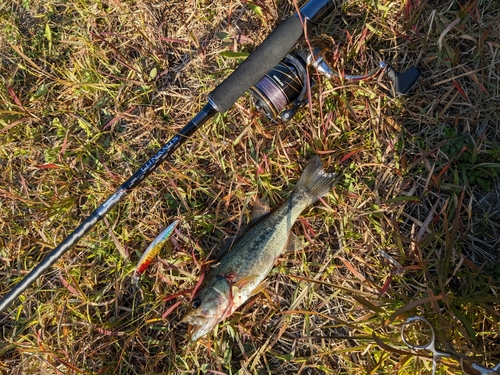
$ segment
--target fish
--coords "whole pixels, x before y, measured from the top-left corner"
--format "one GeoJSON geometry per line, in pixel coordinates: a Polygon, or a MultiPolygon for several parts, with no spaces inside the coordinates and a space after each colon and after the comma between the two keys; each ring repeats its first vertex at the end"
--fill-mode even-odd
{"type": "Polygon", "coordinates": [[[329,192],[337,181],[337,174],[324,172],[320,157],[316,155],[307,164],[288,199],[272,212],[268,213],[263,212],[263,216],[250,225],[248,229],[238,238],[214,266],[208,271],[200,288],[195,292],[187,311],[181,322],[191,324],[191,341],[195,341],[207,334],[220,322],[231,315],[252,296],[261,291],[265,286],[264,280],[272,269],[279,256],[287,250],[287,244],[291,243],[291,228],[303,210],[314,203],[329,192]]]}

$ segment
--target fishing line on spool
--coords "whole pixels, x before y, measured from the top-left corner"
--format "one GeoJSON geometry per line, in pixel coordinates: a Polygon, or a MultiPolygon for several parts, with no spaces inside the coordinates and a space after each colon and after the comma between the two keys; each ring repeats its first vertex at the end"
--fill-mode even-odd
{"type": "Polygon", "coordinates": [[[288,98],[284,95],[283,91],[279,89],[273,80],[267,76],[264,76],[255,86],[265,97],[270,103],[270,107],[272,106],[276,112],[280,113],[288,104],[288,98]]]}
{"type": "Polygon", "coordinates": [[[306,62],[298,57],[297,58],[291,55],[287,55],[285,59],[277,65],[270,71],[249,90],[257,109],[272,119],[278,117],[290,103],[304,95],[307,87],[306,82],[306,62]]]}

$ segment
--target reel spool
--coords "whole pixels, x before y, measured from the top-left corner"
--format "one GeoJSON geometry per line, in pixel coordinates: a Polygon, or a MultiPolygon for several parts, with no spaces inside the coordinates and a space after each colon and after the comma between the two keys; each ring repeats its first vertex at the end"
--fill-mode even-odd
{"type": "Polygon", "coordinates": [[[285,110],[288,105],[295,102],[304,96],[307,89],[306,81],[307,77],[306,69],[307,65],[300,55],[296,57],[291,55],[287,55],[284,60],[277,65],[254,85],[250,89],[251,96],[257,109],[271,119],[277,118],[279,116],[286,121],[292,118],[295,113],[292,114],[285,110]]]}
{"type": "MultiPolygon", "coordinates": [[[[332,71],[321,55],[320,50],[316,49],[313,54],[307,54],[303,51],[298,52],[295,56],[289,55],[250,88],[250,95],[257,109],[271,119],[279,117],[285,121],[290,120],[302,106],[307,103],[306,93],[308,87],[312,87],[316,83],[311,77],[307,83],[308,76],[306,71],[308,64],[313,66],[329,80],[335,76],[340,77],[338,73],[332,71]],[[292,108],[286,109],[290,104],[292,108]]],[[[413,67],[402,73],[398,72],[388,64],[380,62],[378,67],[363,75],[342,75],[345,80],[357,81],[369,78],[382,70],[384,70],[393,87],[393,96],[405,95],[415,85],[420,75],[418,69],[413,67]]]]}

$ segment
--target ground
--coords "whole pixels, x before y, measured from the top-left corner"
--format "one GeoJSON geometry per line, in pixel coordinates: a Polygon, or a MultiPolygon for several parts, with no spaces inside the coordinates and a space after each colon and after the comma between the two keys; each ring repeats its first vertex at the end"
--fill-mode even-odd
{"type": "MultiPolygon", "coordinates": [[[[384,72],[362,81],[317,77],[308,102],[291,121],[271,120],[259,113],[246,94],[227,113],[217,115],[200,129],[1,314],[0,371],[4,374],[293,374],[410,374],[431,373],[430,352],[412,353],[402,342],[398,332],[406,318],[417,315],[427,318],[436,330],[437,347],[455,354],[437,365],[437,374],[473,373],[470,359],[490,368],[500,362],[499,320],[500,242],[500,133],[500,5],[498,1],[382,1],[354,0],[345,2],[297,44],[296,49],[323,48],[330,68],[340,74],[365,74],[383,60],[402,72],[415,65],[422,72],[419,82],[406,96],[394,97],[384,72]],[[274,208],[288,197],[306,162],[319,153],[327,170],[343,174],[333,191],[303,213],[293,229],[303,246],[280,257],[268,278],[268,286],[199,342],[189,342],[188,326],[180,322],[203,266],[225,239],[245,230],[256,198],[267,197],[274,208]],[[142,294],[130,284],[134,267],[149,243],[176,218],[182,221],[170,241],[140,280],[142,294]],[[464,370],[457,359],[467,355],[464,370]]],[[[295,1],[122,1],[4,0],[0,6],[0,174],[0,296],[9,291],[201,109],[209,95],[283,20],[297,10],[295,1]]]]}

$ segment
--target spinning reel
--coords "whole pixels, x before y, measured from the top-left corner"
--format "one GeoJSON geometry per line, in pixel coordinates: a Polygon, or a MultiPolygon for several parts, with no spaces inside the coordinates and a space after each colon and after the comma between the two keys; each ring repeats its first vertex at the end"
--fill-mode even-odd
{"type": "MultiPolygon", "coordinates": [[[[308,66],[313,66],[321,74],[330,80],[335,76],[340,77],[340,75],[332,70],[325,61],[320,50],[316,49],[312,54],[301,50],[294,55],[288,55],[254,85],[250,89],[250,94],[257,109],[271,119],[279,117],[286,122],[295,116],[298,110],[307,103],[307,88],[312,86],[316,83],[311,77],[307,83],[308,76],[306,70],[308,66]]],[[[366,79],[383,70],[392,84],[394,95],[405,95],[416,83],[420,74],[417,68],[413,67],[402,73],[397,71],[384,62],[380,62],[378,67],[363,75],[342,75],[345,80],[356,81],[366,79]]]]}

